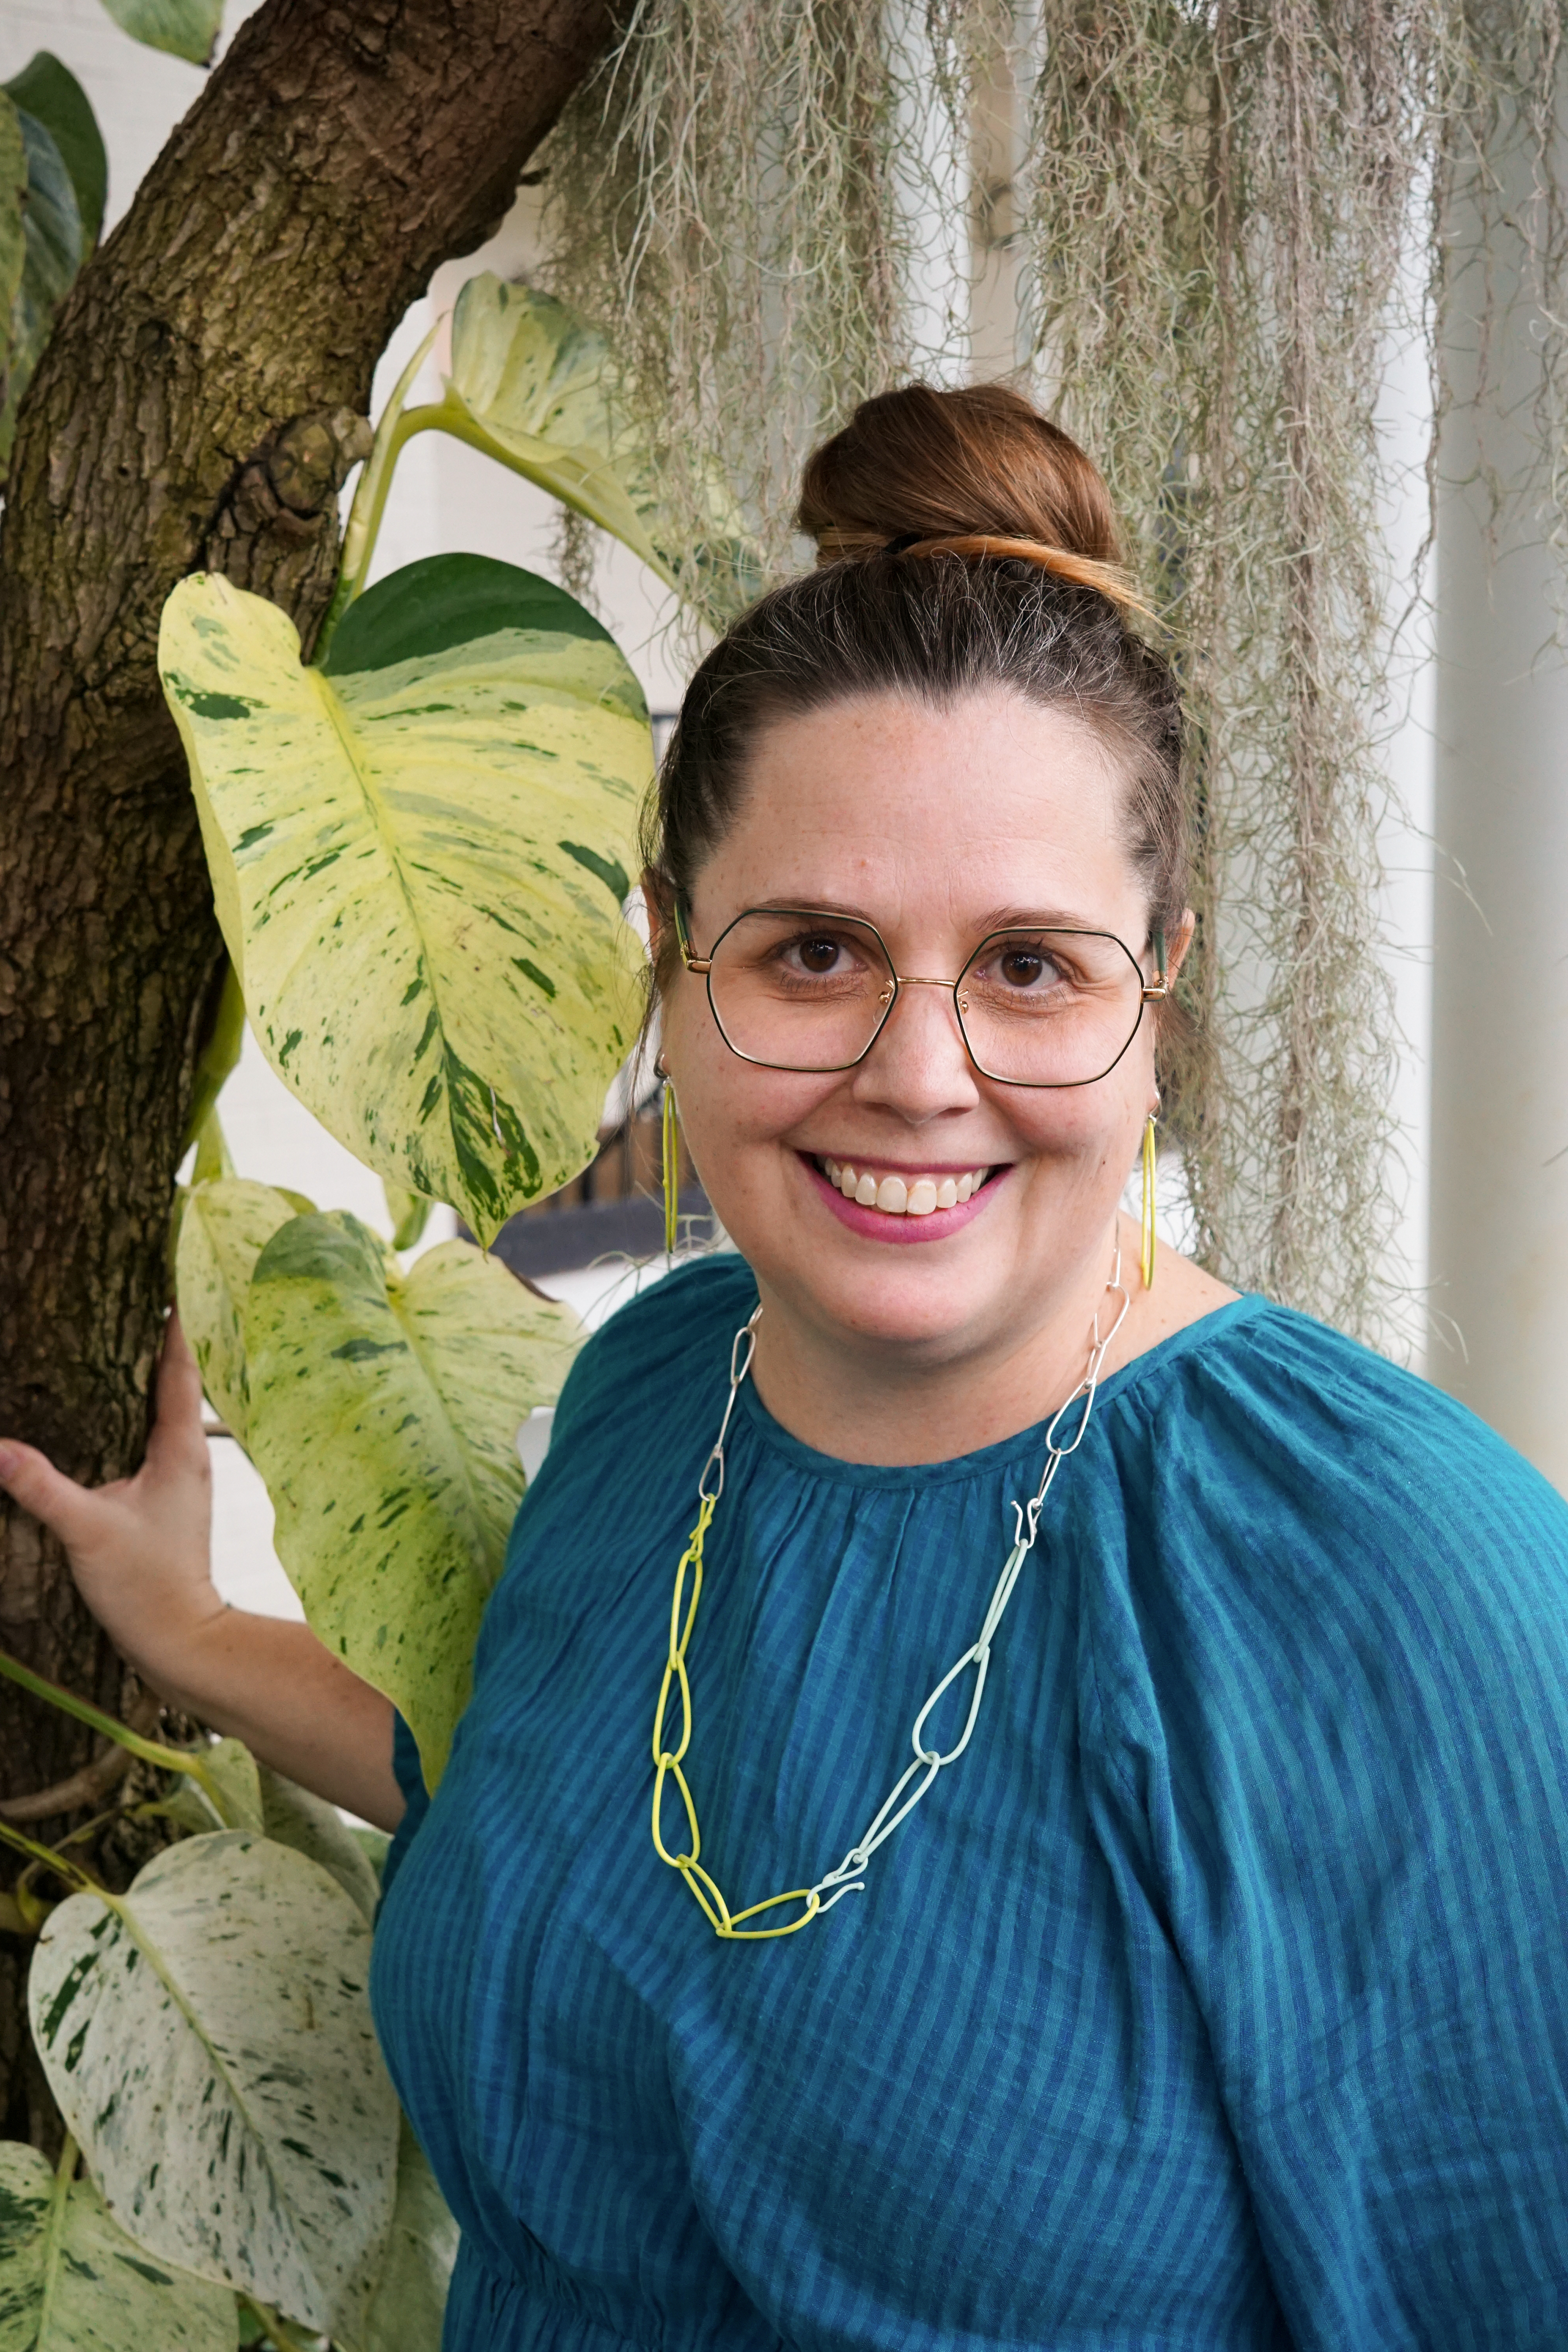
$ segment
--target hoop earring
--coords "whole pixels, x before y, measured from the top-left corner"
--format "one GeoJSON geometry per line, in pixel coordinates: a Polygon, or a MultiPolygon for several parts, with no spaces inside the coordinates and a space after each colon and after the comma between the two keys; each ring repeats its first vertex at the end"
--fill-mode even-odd
{"type": "Polygon", "coordinates": [[[1140,1259],[1143,1286],[1145,1290],[1152,1288],[1155,1276],[1156,1187],[1157,1167],[1155,1142],[1157,1111],[1151,1111],[1147,1117],[1144,1132],[1142,1152],[1141,1249],[1140,1259]]]}
{"type": "Polygon", "coordinates": [[[676,1106],[672,1084],[666,1073],[664,1080],[662,1111],[662,1181],[664,1209],[665,1255],[673,1258],[676,1248],[678,1197],[678,1133],[676,1106]]]}

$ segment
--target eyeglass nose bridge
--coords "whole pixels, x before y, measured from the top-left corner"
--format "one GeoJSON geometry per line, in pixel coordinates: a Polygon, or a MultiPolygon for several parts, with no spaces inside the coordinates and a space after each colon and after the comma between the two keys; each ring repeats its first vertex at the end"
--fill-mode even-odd
{"type": "Polygon", "coordinates": [[[958,993],[963,981],[916,975],[903,975],[892,971],[890,961],[888,968],[890,976],[878,994],[879,1013],[874,1031],[852,1066],[859,1066],[870,1055],[883,1033],[894,1004],[901,989],[913,986],[927,986],[942,990],[952,999],[958,1015],[957,1027],[959,1037],[968,1060],[982,1076],[987,1075],[976,1054],[964,1024],[963,1015],[967,1009],[967,1001],[958,993]]]}

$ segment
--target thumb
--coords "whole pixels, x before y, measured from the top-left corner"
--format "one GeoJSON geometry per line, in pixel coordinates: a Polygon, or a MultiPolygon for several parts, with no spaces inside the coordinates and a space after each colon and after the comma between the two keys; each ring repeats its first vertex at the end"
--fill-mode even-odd
{"type": "Polygon", "coordinates": [[[101,1507],[96,1495],[57,1470],[38,1450],[16,1441],[0,1441],[0,1485],[24,1509],[51,1530],[70,1550],[88,1540],[93,1531],[95,1516],[101,1507]]]}

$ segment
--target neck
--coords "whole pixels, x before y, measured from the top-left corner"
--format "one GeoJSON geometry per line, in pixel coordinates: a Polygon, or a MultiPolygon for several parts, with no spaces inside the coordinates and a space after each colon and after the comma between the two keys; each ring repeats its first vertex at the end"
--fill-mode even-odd
{"type": "Polygon", "coordinates": [[[791,1300],[761,1283],[764,1309],[751,1377],[774,1419],[802,1443],[838,1459],[892,1467],[949,1460],[1007,1438],[1047,1417],[1080,1385],[1088,1362],[1097,1312],[1103,1336],[1115,1321],[1122,1299],[1108,1289],[1118,1242],[1129,1311],[1102,1368],[1103,1377],[1150,1342],[1137,1336],[1147,1297],[1138,1287],[1137,1234],[1130,1220],[1119,1217],[1081,1265],[1069,1268],[1006,1337],[938,1353],[821,1327],[801,1316],[791,1300]]]}

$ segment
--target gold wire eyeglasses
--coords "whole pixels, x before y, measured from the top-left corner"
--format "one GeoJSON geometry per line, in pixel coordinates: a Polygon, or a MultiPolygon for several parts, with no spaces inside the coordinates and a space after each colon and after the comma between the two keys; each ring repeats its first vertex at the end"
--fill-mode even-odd
{"type": "Polygon", "coordinates": [[[980,1075],[1009,1085],[1071,1088],[1106,1076],[1130,1047],[1147,1005],[1170,994],[1163,932],[1151,932],[1152,979],[1122,940],[1108,931],[1050,924],[1012,926],[986,934],[954,981],[897,974],[883,937],[869,920],[810,908],[767,906],[746,909],[724,929],[706,957],[693,950],[687,908],[678,897],[673,910],[684,968],[704,978],[715,1023],[730,1051],[753,1065],[802,1074],[827,1074],[853,1068],[869,1054],[904,988],[927,985],[950,991],[965,1049],[980,1075]]]}

